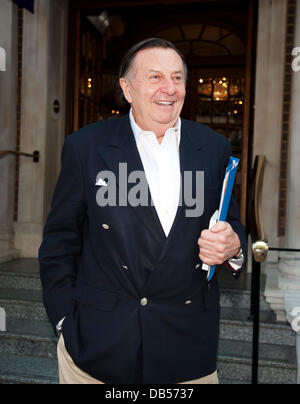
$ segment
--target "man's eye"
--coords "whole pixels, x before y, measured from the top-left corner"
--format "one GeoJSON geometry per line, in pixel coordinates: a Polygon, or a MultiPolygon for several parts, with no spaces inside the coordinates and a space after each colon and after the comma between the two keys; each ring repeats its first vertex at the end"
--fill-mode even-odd
{"type": "Polygon", "coordinates": [[[180,82],[182,81],[182,76],[175,76],[175,81],[180,82]]]}
{"type": "Polygon", "coordinates": [[[159,75],[153,75],[149,78],[156,80],[159,78],[159,75]]]}

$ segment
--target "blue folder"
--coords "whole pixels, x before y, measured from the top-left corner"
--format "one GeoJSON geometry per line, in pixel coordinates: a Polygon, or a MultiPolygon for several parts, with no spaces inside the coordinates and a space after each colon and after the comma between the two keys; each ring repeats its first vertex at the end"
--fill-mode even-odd
{"type": "MultiPolygon", "coordinates": [[[[230,156],[229,161],[224,178],[223,184],[218,213],[217,221],[226,221],[230,203],[232,195],[233,188],[235,181],[238,166],[240,160],[230,156]]],[[[209,281],[213,278],[215,271],[215,266],[210,266],[208,270],[207,280],[209,281]]]]}

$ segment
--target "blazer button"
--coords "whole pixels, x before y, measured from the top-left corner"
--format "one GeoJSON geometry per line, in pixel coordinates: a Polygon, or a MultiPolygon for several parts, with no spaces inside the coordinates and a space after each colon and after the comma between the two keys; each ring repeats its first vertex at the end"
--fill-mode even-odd
{"type": "Polygon", "coordinates": [[[147,298],[143,298],[142,300],[141,298],[141,304],[142,306],[146,306],[148,303],[148,302],[147,298]]]}
{"type": "Polygon", "coordinates": [[[102,224],[102,228],[105,230],[109,230],[110,228],[110,226],[106,224],[102,224]]]}
{"type": "Polygon", "coordinates": [[[128,266],[124,265],[122,265],[122,267],[124,270],[128,270],[129,269],[128,266]]]}
{"type": "Polygon", "coordinates": [[[197,264],[195,267],[196,270],[201,268],[201,264],[197,264]]]}
{"type": "Polygon", "coordinates": [[[192,301],[191,300],[187,300],[185,303],[185,305],[188,305],[192,303],[192,301]]]}

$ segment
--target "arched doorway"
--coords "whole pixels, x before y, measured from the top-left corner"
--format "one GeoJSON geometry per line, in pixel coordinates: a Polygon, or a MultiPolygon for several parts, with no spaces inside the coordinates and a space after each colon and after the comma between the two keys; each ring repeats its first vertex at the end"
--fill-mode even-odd
{"type": "Polygon", "coordinates": [[[252,118],[252,102],[253,62],[255,58],[254,41],[255,9],[253,0],[217,2],[213,1],[175,1],[165,1],[164,4],[135,0],[135,8],[130,1],[119,2],[74,0],[71,4],[70,15],[69,66],[67,134],[93,121],[116,118],[128,112],[128,106],[122,102],[119,96],[118,71],[121,58],[128,48],[138,41],[151,36],[162,37],[174,43],[185,55],[189,70],[189,77],[187,87],[187,97],[183,112],[183,117],[205,124],[227,137],[231,142],[234,156],[241,159],[237,181],[238,198],[241,208],[241,219],[246,225],[248,167],[252,118]]]}

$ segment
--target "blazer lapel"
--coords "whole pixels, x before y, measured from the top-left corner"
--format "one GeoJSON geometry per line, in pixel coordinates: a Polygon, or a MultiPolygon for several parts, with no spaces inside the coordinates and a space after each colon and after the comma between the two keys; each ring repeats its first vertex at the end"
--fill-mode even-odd
{"type": "Polygon", "coordinates": [[[149,186],[147,182],[144,169],[137,147],[133,132],[132,131],[128,115],[118,121],[122,124],[112,133],[108,144],[98,149],[109,170],[113,172],[115,176],[120,194],[124,202],[127,201],[128,206],[132,206],[128,202],[128,194],[130,191],[136,184],[128,184],[128,176],[135,171],[142,173],[145,183],[148,200],[147,206],[140,206],[132,207],[133,211],[148,230],[152,232],[156,238],[159,236],[162,242],[165,242],[166,237],[160,222],[155,208],[151,202],[151,196],[149,186]],[[120,175],[120,163],[123,163],[123,168],[122,172],[120,175]]]}

